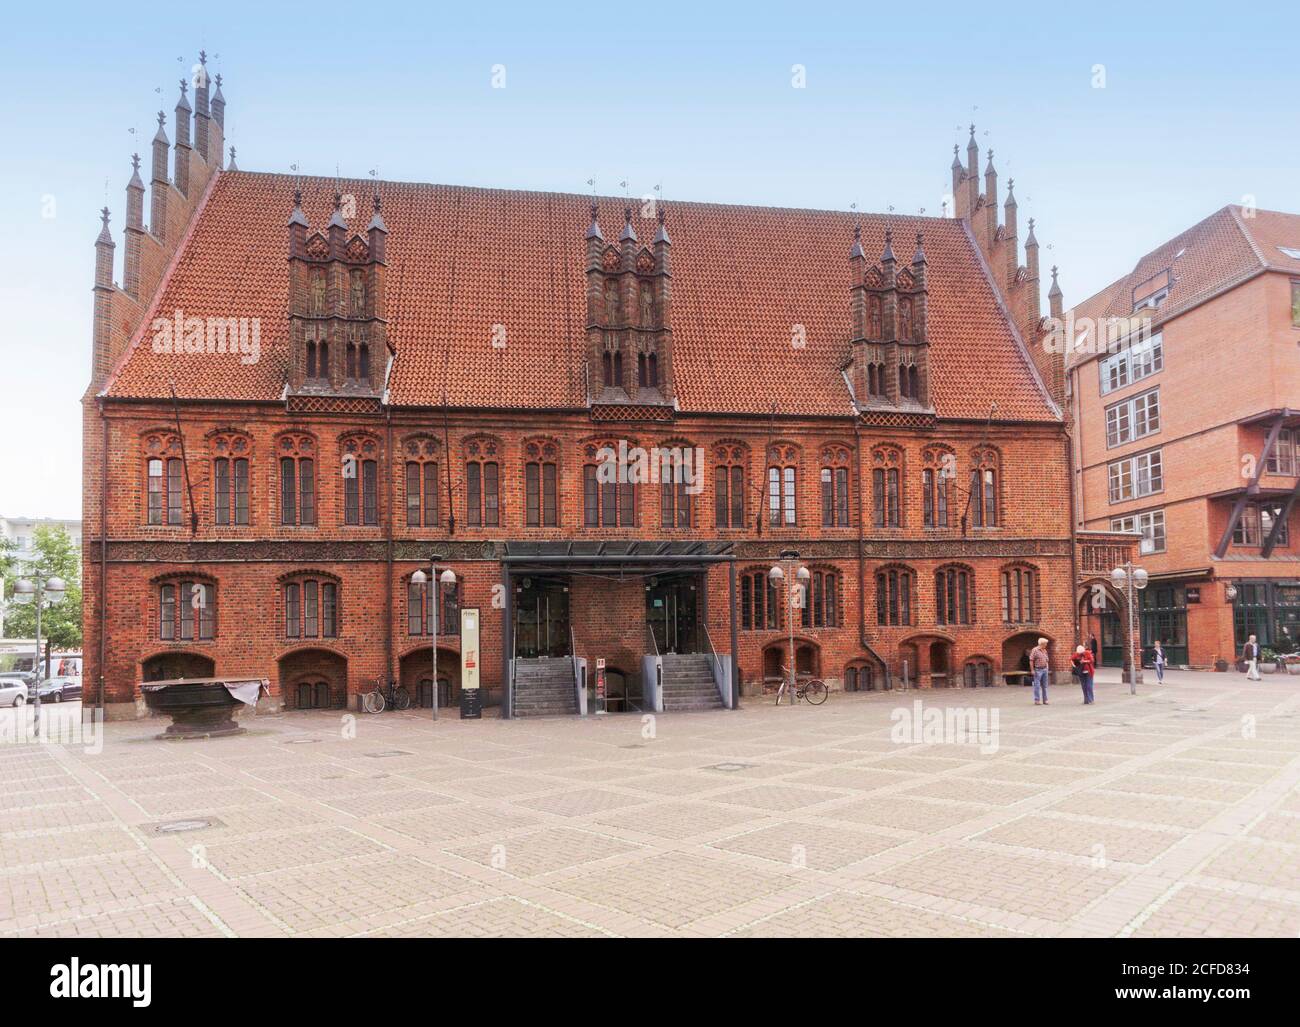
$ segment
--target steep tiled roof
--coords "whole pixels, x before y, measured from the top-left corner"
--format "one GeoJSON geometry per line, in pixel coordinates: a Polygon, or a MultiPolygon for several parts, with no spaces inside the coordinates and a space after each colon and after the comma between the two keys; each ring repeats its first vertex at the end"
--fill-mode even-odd
{"type": "MultiPolygon", "coordinates": [[[[1267,269],[1300,274],[1300,258],[1289,256],[1281,247],[1300,251],[1300,216],[1278,212],[1226,206],[1139,259],[1131,272],[1073,308],[1074,320],[1127,316],[1133,313],[1134,289],[1167,270],[1172,273],[1174,283],[1155,315],[1156,322],[1163,322],[1193,307],[1226,288],[1240,283],[1267,269]]],[[[1073,353],[1068,361],[1071,365],[1088,360],[1092,353],[1073,353]]]]}
{"type": "MultiPolygon", "coordinates": [[[[378,184],[388,235],[390,338],[397,353],[389,388],[394,404],[471,406],[540,408],[585,406],[585,243],[590,196],[382,182],[378,184]],[[491,346],[494,324],[506,326],[506,347],[491,346]]],[[[848,357],[850,329],[849,249],[858,219],[869,261],[884,250],[885,219],[837,212],[670,202],[666,224],[672,240],[674,368],[681,410],[768,414],[774,402],[781,413],[848,414],[851,402],[840,369],[848,357]],[[804,325],[805,346],[793,347],[794,325],[804,325]]],[[[335,189],[355,195],[361,213],[376,183],[224,171],[221,175],[149,317],[174,316],[260,317],[262,357],[255,365],[209,355],[154,354],[146,330],[122,362],[107,391],[117,397],[165,397],[169,378],[182,398],[277,399],[287,380],[287,224],[295,183],[303,189],[303,208],[313,230],[323,230],[332,211],[335,189]]],[[[895,237],[910,242],[922,230],[928,262],[932,392],[938,416],[985,418],[993,398],[1003,419],[1055,420],[962,223],[947,219],[893,217],[895,237]]],[[[624,200],[600,199],[599,219],[606,239],[614,240],[622,229],[624,200]]],[[[658,228],[653,221],[633,216],[638,238],[648,246],[658,228]]],[[[349,230],[364,232],[364,216],[359,213],[349,230]]]]}

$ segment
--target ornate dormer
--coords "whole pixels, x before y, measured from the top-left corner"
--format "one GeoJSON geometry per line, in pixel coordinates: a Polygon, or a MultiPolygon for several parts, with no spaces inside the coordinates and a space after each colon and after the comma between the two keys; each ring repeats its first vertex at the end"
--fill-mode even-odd
{"type": "Polygon", "coordinates": [[[624,225],[616,246],[606,242],[598,221],[598,204],[591,203],[591,221],[586,233],[587,264],[589,396],[592,406],[634,403],[651,406],[671,406],[674,402],[670,313],[670,240],[666,229],[663,206],[659,205],[657,230],[650,247],[641,243],[634,228],[631,206],[624,209],[624,225]]]}
{"type": "Polygon", "coordinates": [[[930,411],[927,263],[920,232],[916,235],[916,250],[911,265],[900,268],[894,254],[892,230],[886,229],[884,251],[878,264],[867,267],[859,229],[855,229],[853,245],[850,252],[854,390],[859,408],[879,407],[921,411],[930,411]]]}
{"type": "Polygon", "coordinates": [[[289,375],[289,394],[376,397],[383,392],[390,348],[387,337],[386,304],[386,228],[380,212],[380,197],[374,196],[374,213],[365,236],[349,232],[341,194],[336,193],[333,212],[325,233],[313,232],[303,212],[301,191],[297,191],[289,223],[289,316],[292,353],[289,375]]]}

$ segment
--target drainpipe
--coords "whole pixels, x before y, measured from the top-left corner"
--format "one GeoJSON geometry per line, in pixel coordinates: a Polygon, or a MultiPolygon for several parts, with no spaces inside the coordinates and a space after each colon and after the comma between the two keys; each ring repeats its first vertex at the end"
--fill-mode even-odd
{"type": "Polygon", "coordinates": [[[858,510],[857,553],[859,588],[859,618],[860,644],[877,662],[883,670],[886,689],[892,690],[892,677],[889,665],[881,657],[868,640],[866,614],[866,595],[867,587],[865,575],[864,498],[864,486],[861,470],[861,419],[855,416],[854,430],[855,436],[855,462],[858,472],[858,510]]]}
{"type": "Polygon", "coordinates": [[[106,502],[108,482],[108,427],[104,399],[100,396],[98,403],[101,421],[102,457],[100,488],[100,571],[98,613],[99,656],[98,661],[99,680],[98,695],[98,708],[101,726],[105,719],[106,612],[107,593],[106,582],[107,550],[107,531],[106,502]]]}
{"type": "Polygon", "coordinates": [[[1065,436],[1065,454],[1071,479],[1069,494],[1070,538],[1070,563],[1071,585],[1070,592],[1075,643],[1082,641],[1078,597],[1076,593],[1078,582],[1078,570],[1076,500],[1074,482],[1073,445],[1068,429],[1065,436]]]}
{"type": "MultiPolygon", "coordinates": [[[[391,418],[392,410],[390,405],[386,412],[386,422],[385,473],[387,485],[386,538],[386,577],[385,581],[386,603],[386,624],[385,637],[386,669],[390,684],[395,680],[393,661],[393,490],[392,472],[394,467],[391,457],[392,451],[392,427],[391,418]]],[[[437,641],[436,636],[432,642],[436,648],[437,641]]],[[[436,679],[432,685],[436,691],[437,685],[436,679]]]]}

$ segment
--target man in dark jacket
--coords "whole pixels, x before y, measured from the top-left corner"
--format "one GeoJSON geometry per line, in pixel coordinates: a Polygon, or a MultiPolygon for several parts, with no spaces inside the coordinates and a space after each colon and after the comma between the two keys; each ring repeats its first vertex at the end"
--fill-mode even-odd
{"type": "Polygon", "coordinates": [[[1260,648],[1255,634],[1251,634],[1243,648],[1242,659],[1247,663],[1247,680],[1262,680],[1258,667],[1260,648]]]}

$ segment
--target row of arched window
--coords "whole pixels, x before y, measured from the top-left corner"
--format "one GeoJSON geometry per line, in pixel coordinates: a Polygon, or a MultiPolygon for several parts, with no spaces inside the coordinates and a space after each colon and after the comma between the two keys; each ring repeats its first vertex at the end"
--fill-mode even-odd
{"type": "MultiPolygon", "coordinates": [[[[279,632],[286,639],[338,638],[342,629],[341,584],[328,576],[304,574],[280,581],[278,598],[279,632]]],[[[193,578],[168,578],[155,586],[157,638],[162,641],[207,641],[217,638],[217,587],[215,581],[193,578]]],[[[407,581],[407,633],[412,636],[459,634],[460,583],[438,586],[438,603],[435,611],[430,585],[407,581]]]]}
{"type": "MultiPolygon", "coordinates": [[[[699,525],[698,499],[707,482],[712,481],[714,527],[725,530],[747,528],[755,501],[763,504],[763,518],[771,528],[788,529],[801,525],[801,449],[790,442],[770,445],[763,489],[750,492],[748,448],[724,442],[714,448],[712,475],[704,473],[702,453],[672,481],[656,481],[660,529],[688,529],[699,525]]],[[[398,512],[407,527],[441,527],[450,504],[469,527],[499,527],[505,522],[504,503],[510,491],[500,441],[486,436],[465,441],[459,481],[448,482],[440,443],[431,437],[412,437],[403,444],[399,468],[398,512]]],[[[994,450],[976,450],[966,488],[958,487],[955,455],[946,450],[926,449],[920,478],[923,528],[955,529],[964,517],[969,527],[996,527],[1001,521],[999,466],[994,450]]],[[[583,445],[581,525],[591,528],[627,528],[650,525],[639,510],[638,493],[646,485],[602,465],[619,446],[611,441],[583,445]]],[[[277,508],[271,515],[283,526],[316,526],[322,472],[318,442],[310,434],[289,432],[276,438],[277,508]]],[[[210,434],[210,497],[212,522],[219,526],[244,526],[253,522],[251,440],[234,431],[210,434]]],[[[181,526],[191,490],[178,437],[157,431],[145,438],[145,522],[150,525],[181,526]]],[[[380,446],[376,437],[361,432],[340,439],[343,525],[378,526],[380,517],[380,446]]],[[[523,443],[523,527],[559,527],[562,522],[560,442],[544,438],[523,443]]],[[[849,529],[853,524],[853,450],[846,443],[824,445],[817,458],[820,527],[849,529]]],[[[903,527],[907,503],[902,450],[879,446],[872,451],[869,484],[872,526],[883,529],[903,527]]]]}
{"type": "Polygon", "coordinates": [[[793,584],[787,593],[785,585],[772,582],[767,569],[746,570],[739,578],[740,627],[744,630],[773,630],[787,626],[787,610],[792,611],[797,626],[803,628],[829,628],[842,626],[841,577],[839,571],[814,567],[809,569],[809,580],[804,584],[793,584]]]}
{"type": "MultiPolygon", "coordinates": [[[[917,580],[915,572],[909,568],[889,566],[879,569],[875,574],[876,596],[876,623],[881,626],[910,626],[918,623],[917,580]]],[[[968,625],[976,622],[975,577],[971,568],[960,565],[947,565],[934,571],[934,623],[941,625],[968,625]]],[[[1001,618],[1004,623],[1035,623],[1039,620],[1041,604],[1040,577],[1036,567],[1018,565],[1002,569],[999,574],[1001,618]]]]}

